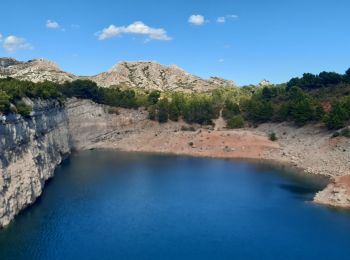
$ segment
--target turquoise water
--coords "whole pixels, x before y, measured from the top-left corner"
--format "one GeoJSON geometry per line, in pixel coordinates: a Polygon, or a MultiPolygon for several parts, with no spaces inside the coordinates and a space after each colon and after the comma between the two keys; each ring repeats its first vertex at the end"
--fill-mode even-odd
{"type": "Polygon", "coordinates": [[[204,259],[350,259],[350,213],[346,211],[338,211],[316,205],[310,202],[315,192],[321,188],[324,184],[292,174],[276,167],[247,162],[146,154],[124,153],[108,151],[89,151],[73,155],[56,170],[55,178],[49,181],[43,195],[37,202],[22,213],[5,229],[0,231],[0,259],[204,259]]]}

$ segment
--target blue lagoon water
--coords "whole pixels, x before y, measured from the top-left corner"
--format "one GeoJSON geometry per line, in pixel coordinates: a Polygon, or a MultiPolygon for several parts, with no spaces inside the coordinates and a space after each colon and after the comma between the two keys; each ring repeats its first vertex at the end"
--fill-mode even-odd
{"type": "Polygon", "coordinates": [[[249,162],[135,153],[125,153],[109,151],[88,151],[73,155],[56,170],[55,177],[48,182],[41,198],[33,205],[23,212],[6,228],[0,231],[0,259],[174,259],[350,259],[350,213],[316,205],[311,202],[314,193],[323,187],[324,183],[299,176],[281,168],[249,162]]]}

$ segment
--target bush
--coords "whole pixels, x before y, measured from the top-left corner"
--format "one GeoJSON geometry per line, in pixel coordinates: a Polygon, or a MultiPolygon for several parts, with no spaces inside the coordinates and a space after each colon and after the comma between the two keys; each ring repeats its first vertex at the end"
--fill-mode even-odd
{"type": "Polygon", "coordinates": [[[5,114],[9,112],[10,108],[10,98],[5,92],[1,91],[0,92],[0,111],[1,113],[5,113],[5,114]]]}
{"type": "Polygon", "coordinates": [[[154,106],[150,106],[149,108],[148,106],[148,114],[149,112],[148,118],[151,120],[155,120],[156,118],[156,111],[154,106]]]}
{"type": "Polygon", "coordinates": [[[345,128],[340,131],[340,135],[345,137],[350,138],[350,128],[345,128]]]}
{"type": "Polygon", "coordinates": [[[259,123],[268,122],[266,121],[272,120],[271,119],[273,115],[273,108],[271,102],[263,101],[256,98],[257,99],[253,99],[249,100],[246,106],[245,111],[247,115],[248,119],[250,119],[254,122],[259,123]]]}
{"type": "Polygon", "coordinates": [[[222,113],[222,115],[225,119],[229,119],[233,117],[234,116],[238,115],[240,113],[240,109],[238,104],[233,102],[229,100],[226,100],[224,106],[222,113]]]}
{"type": "Polygon", "coordinates": [[[180,111],[174,102],[171,102],[169,106],[169,119],[173,121],[178,121],[178,119],[180,115],[180,111]]]}
{"type": "Polygon", "coordinates": [[[213,105],[212,101],[209,97],[205,96],[192,95],[189,100],[186,104],[186,106],[184,109],[184,117],[186,121],[186,122],[191,123],[206,124],[208,125],[213,124],[212,120],[215,116],[214,106],[213,105]]]}
{"type": "Polygon", "coordinates": [[[168,121],[169,117],[168,110],[169,112],[169,104],[168,99],[164,98],[159,101],[157,105],[158,111],[157,116],[158,120],[160,123],[164,123],[168,121]]]}
{"type": "Polygon", "coordinates": [[[332,107],[331,112],[327,115],[326,116],[324,121],[328,129],[339,129],[344,127],[346,123],[346,121],[348,117],[346,110],[339,101],[336,101],[332,103],[332,107]]]}
{"type": "Polygon", "coordinates": [[[119,115],[119,111],[118,108],[114,107],[109,107],[108,110],[109,115],[110,114],[114,114],[119,115]]]}
{"type": "Polygon", "coordinates": [[[293,118],[293,119],[298,126],[302,126],[314,118],[314,111],[311,102],[308,98],[298,100],[291,105],[291,112],[290,112],[293,118]]]}
{"type": "Polygon", "coordinates": [[[347,128],[342,129],[341,131],[337,131],[333,133],[332,138],[338,137],[341,136],[348,138],[350,138],[350,128],[347,127],[347,128]]]}
{"type": "Polygon", "coordinates": [[[275,133],[273,132],[272,131],[269,135],[269,140],[273,141],[277,141],[278,139],[275,133]]]}
{"type": "Polygon", "coordinates": [[[332,134],[332,138],[335,138],[340,136],[340,132],[337,131],[332,134]]]}
{"type": "Polygon", "coordinates": [[[192,132],[196,131],[196,128],[193,126],[181,126],[181,131],[192,131],[192,132]]]}
{"type": "Polygon", "coordinates": [[[28,105],[27,105],[23,102],[21,101],[17,103],[16,104],[17,113],[18,113],[23,116],[25,117],[29,117],[32,110],[32,107],[28,105]]]}
{"type": "Polygon", "coordinates": [[[158,91],[153,91],[149,94],[148,99],[148,101],[150,105],[154,105],[158,103],[160,96],[160,92],[158,91]]]}
{"type": "Polygon", "coordinates": [[[235,116],[231,118],[231,119],[227,121],[227,127],[231,129],[240,128],[244,127],[244,120],[242,116],[240,115],[236,116],[235,116]]]}
{"type": "Polygon", "coordinates": [[[304,91],[297,87],[293,87],[289,90],[288,94],[289,100],[290,98],[289,105],[289,113],[292,118],[294,121],[298,126],[302,126],[304,125],[315,118],[315,113],[314,108],[311,97],[307,94],[303,92],[304,91]]]}

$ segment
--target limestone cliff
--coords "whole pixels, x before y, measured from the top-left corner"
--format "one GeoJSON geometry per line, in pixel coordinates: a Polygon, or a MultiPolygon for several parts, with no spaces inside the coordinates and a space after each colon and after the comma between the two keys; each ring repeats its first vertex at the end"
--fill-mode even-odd
{"type": "Polygon", "coordinates": [[[61,105],[57,102],[37,101],[33,103],[34,114],[30,119],[25,119],[19,116],[9,116],[6,121],[0,121],[0,227],[8,224],[13,218],[22,209],[34,202],[37,197],[41,195],[46,180],[52,177],[55,168],[70,151],[67,116],[65,111],[61,105]]]}
{"type": "Polygon", "coordinates": [[[30,118],[26,119],[18,115],[10,115],[5,118],[0,118],[0,227],[5,226],[23,209],[34,202],[41,194],[46,181],[52,176],[57,165],[73,150],[80,150],[94,147],[101,141],[112,137],[116,140],[120,137],[125,137],[130,131],[138,131],[138,123],[142,122],[147,119],[147,111],[120,109],[117,116],[115,111],[108,113],[109,108],[86,100],[70,99],[64,106],[55,101],[46,101],[38,100],[32,102],[33,112],[30,118]]]}

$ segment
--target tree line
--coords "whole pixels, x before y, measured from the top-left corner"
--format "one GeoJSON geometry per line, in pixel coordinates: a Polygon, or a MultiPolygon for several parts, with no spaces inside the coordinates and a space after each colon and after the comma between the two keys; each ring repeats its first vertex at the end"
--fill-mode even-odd
{"type": "Polygon", "coordinates": [[[350,68],[343,74],[339,74],[335,72],[325,72],[325,71],[315,75],[316,74],[308,73],[304,73],[302,77],[298,78],[300,77],[293,78],[287,83],[287,87],[290,88],[297,86],[301,88],[301,89],[308,90],[316,89],[324,87],[334,86],[338,85],[342,83],[349,84],[350,82],[350,68]]]}
{"type": "Polygon", "coordinates": [[[213,124],[213,120],[219,117],[220,111],[229,128],[238,128],[246,126],[254,126],[268,122],[278,122],[289,121],[301,126],[311,122],[316,123],[322,123],[330,129],[340,129],[347,125],[350,119],[350,69],[343,74],[339,74],[332,72],[323,72],[317,75],[305,74],[300,78],[294,78],[285,84],[257,87],[250,86],[239,88],[223,88],[217,89],[210,93],[195,93],[144,91],[114,87],[110,88],[98,87],[96,83],[89,80],[77,80],[60,84],[49,82],[36,83],[9,78],[0,80],[0,110],[1,114],[19,113],[25,116],[30,116],[31,108],[23,102],[23,97],[49,99],[55,99],[63,102],[65,98],[73,97],[92,100],[97,103],[114,107],[133,108],[145,107],[148,111],[150,119],[163,123],[169,120],[174,121],[181,119],[189,123],[195,123],[205,125],[213,124]],[[331,88],[327,95],[321,95],[316,90],[331,88]]]}

